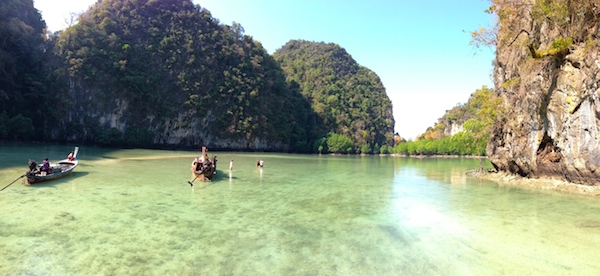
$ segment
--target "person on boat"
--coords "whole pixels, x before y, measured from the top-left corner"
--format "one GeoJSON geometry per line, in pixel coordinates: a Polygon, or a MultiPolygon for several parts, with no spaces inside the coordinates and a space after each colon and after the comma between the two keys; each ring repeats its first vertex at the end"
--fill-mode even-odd
{"type": "Polygon", "coordinates": [[[192,171],[196,171],[199,170],[200,164],[199,159],[197,156],[193,161],[191,165],[192,169],[192,171]]]}
{"type": "Polygon", "coordinates": [[[258,164],[261,168],[264,166],[264,161],[262,160],[260,160],[258,164]]]}
{"type": "Polygon", "coordinates": [[[70,152],[67,158],[69,161],[73,161],[75,158],[74,157],[74,153],[72,152],[70,152]]]}
{"type": "Polygon", "coordinates": [[[256,166],[259,167],[260,165],[260,161],[258,160],[256,160],[256,166]]]}
{"type": "Polygon", "coordinates": [[[45,158],[43,162],[40,170],[42,172],[46,172],[44,173],[48,174],[50,168],[50,164],[48,160],[48,158],[45,158]]]}

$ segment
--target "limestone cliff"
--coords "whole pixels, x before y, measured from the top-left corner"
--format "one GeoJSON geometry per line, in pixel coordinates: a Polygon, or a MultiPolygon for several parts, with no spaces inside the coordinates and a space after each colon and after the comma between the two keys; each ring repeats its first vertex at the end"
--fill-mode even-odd
{"type": "MultiPolygon", "coordinates": [[[[207,10],[189,0],[140,1],[100,0],[78,18],[78,23],[62,32],[55,38],[56,70],[56,83],[66,84],[55,92],[59,101],[47,102],[55,106],[50,114],[58,118],[56,123],[48,125],[48,140],[85,142],[109,146],[150,147],[177,147],[196,148],[206,146],[212,149],[253,151],[316,152],[315,141],[320,141],[330,133],[357,134],[362,140],[354,139],[356,149],[364,144],[377,145],[391,144],[393,136],[393,120],[391,103],[376,74],[349,59],[315,68],[312,83],[324,83],[338,77],[319,72],[352,72],[339,80],[345,85],[334,92],[330,89],[324,97],[329,100],[315,107],[305,91],[315,92],[316,87],[305,88],[287,77],[279,62],[269,55],[260,43],[244,33],[243,27],[235,22],[230,26],[222,24],[207,10]],[[333,119],[343,120],[345,124],[337,124],[333,119]],[[345,67],[357,69],[357,73],[345,67]]],[[[317,64],[311,60],[290,60],[294,65],[317,64]]],[[[319,51],[312,51],[312,58],[323,56],[319,51]]]]}
{"type": "Polygon", "coordinates": [[[298,145],[307,144],[311,137],[305,133],[307,123],[301,115],[310,111],[307,103],[297,91],[290,90],[280,67],[261,45],[245,34],[240,24],[222,25],[205,9],[189,0],[152,1],[148,0],[134,1],[104,0],[96,3],[78,18],[78,23],[60,33],[55,44],[57,83],[69,84],[56,91],[61,101],[45,103],[56,105],[55,112],[61,119],[51,126],[50,140],[83,142],[111,146],[150,147],[176,147],[197,148],[204,146],[216,149],[291,151],[308,151],[298,145]]]}
{"type": "Polygon", "coordinates": [[[597,1],[553,1],[526,0],[522,1],[493,1],[500,20],[498,25],[494,79],[497,94],[503,98],[507,111],[494,126],[487,148],[489,159],[498,170],[535,178],[543,176],[557,177],[571,182],[592,185],[600,185],[600,175],[598,171],[600,164],[600,69],[598,32],[600,5],[597,1]]]}

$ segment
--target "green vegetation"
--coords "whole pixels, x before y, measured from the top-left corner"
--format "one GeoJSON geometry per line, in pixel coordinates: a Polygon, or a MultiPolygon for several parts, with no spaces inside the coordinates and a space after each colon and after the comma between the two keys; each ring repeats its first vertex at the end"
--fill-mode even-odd
{"type": "Polygon", "coordinates": [[[597,10],[599,4],[595,1],[552,0],[518,1],[492,0],[491,6],[486,12],[497,15],[498,21],[492,26],[479,29],[472,33],[472,45],[478,46],[509,46],[517,41],[529,50],[532,58],[541,58],[549,56],[555,56],[562,57],[569,53],[571,46],[575,43],[588,43],[594,35],[595,29],[587,26],[596,26],[600,21],[600,15],[597,10]],[[543,37],[540,34],[543,28],[555,30],[556,37],[550,37],[550,41],[542,41],[543,37]],[[533,22],[528,22],[522,18],[524,12],[529,12],[533,22]]]}
{"type": "Polygon", "coordinates": [[[45,33],[45,23],[42,19],[40,14],[33,6],[33,0],[3,0],[0,6],[0,124],[0,139],[17,140],[41,139],[44,135],[43,131],[46,123],[56,121],[54,110],[46,103],[59,101],[52,92],[51,47],[47,42],[48,37],[45,33]]]}
{"type": "Polygon", "coordinates": [[[10,119],[5,110],[4,112],[0,113],[0,139],[27,140],[32,138],[35,134],[35,128],[32,119],[24,116],[20,113],[10,119]]]}
{"type": "Polygon", "coordinates": [[[568,51],[569,47],[571,47],[573,43],[573,39],[571,38],[557,37],[552,43],[550,47],[550,49],[548,49],[548,55],[556,55],[565,51],[568,51]]]}
{"type": "MultiPolygon", "coordinates": [[[[277,148],[295,152],[344,153],[377,153],[483,155],[491,127],[503,111],[502,102],[485,86],[474,93],[468,103],[449,110],[443,118],[416,141],[394,141],[392,105],[377,74],[359,64],[339,45],[296,40],[288,42],[271,57],[260,44],[245,34],[241,24],[223,25],[203,8],[189,0],[139,1],[101,0],[78,18],[78,23],[62,32],[47,35],[44,22],[30,0],[3,0],[0,12],[0,140],[82,142],[114,146],[161,146],[159,136],[168,136],[170,131],[182,129],[205,133],[213,137],[235,141],[262,141],[277,148]],[[445,133],[452,124],[462,126],[462,131],[451,136],[445,133]]],[[[598,25],[600,18],[596,1],[536,0],[532,2],[493,0],[488,12],[498,15],[498,24],[472,33],[474,45],[521,45],[529,49],[532,57],[564,57],[576,43],[591,47],[597,44],[594,32],[585,26],[598,25]],[[534,25],[520,19],[522,11],[530,11],[534,25]],[[555,31],[552,38],[540,35],[543,25],[555,31]]],[[[184,137],[177,146],[197,147],[195,137],[184,137]]],[[[522,80],[516,77],[506,81],[500,88],[517,87],[522,80]]]]}
{"type": "MultiPolygon", "coordinates": [[[[78,24],[64,31],[57,40],[57,53],[64,61],[69,80],[81,86],[74,89],[74,93],[87,93],[88,99],[80,104],[92,112],[102,114],[121,107],[127,107],[126,126],[122,138],[102,139],[103,143],[122,143],[133,146],[146,146],[153,143],[152,129],[163,129],[164,124],[180,114],[195,114],[200,118],[207,115],[212,124],[205,130],[224,138],[241,139],[260,139],[277,143],[291,144],[292,149],[302,151],[302,145],[309,144],[305,129],[298,127],[304,125],[308,108],[298,93],[288,88],[283,73],[276,62],[269,56],[261,45],[245,34],[240,24],[222,25],[206,10],[188,0],[126,2],[118,0],[107,0],[98,3],[81,16],[78,24]],[[279,110],[289,110],[289,113],[280,114],[279,110]]],[[[108,120],[79,139],[90,140],[104,133],[113,133],[108,120]]],[[[93,125],[98,117],[85,117],[83,124],[93,125]]]]}
{"type": "Polygon", "coordinates": [[[485,151],[486,141],[477,141],[472,133],[468,132],[459,132],[457,134],[437,140],[424,140],[410,141],[399,144],[394,149],[394,153],[406,155],[459,155],[463,156],[468,155],[485,156],[485,151]]]}
{"type": "Polygon", "coordinates": [[[421,135],[419,140],[402,142],[397,145],[393,150],[394,153],[409,155],[473,155],[482,156],[486,154],[487,139],[490,137],[491,126],[495,123],[497,117],[504,112],[504,108],[501,99],[494,95],[494,91],[484,86],[471,95],[470,99],[466,104],[460,105],[448,111],[438,122],[434,127],[427,130],[425,134],[421,135]],[[446,135],[444,131],[453,123],[462,125],[462,131],[452,135],[446,135]]]}
{"type": "Polygon", "coordinates": [[[329,152],[332,153],[353,153],[353,143],[351,139],[342,134],[337,134],[331,133],[333,134],[330,134],[327,140],[327,147],[329,152]]]}
{"type": "Polygon", "coordinates": [[[502,86],[504,88],[509,88],[517,86],[520,82],[520,78],[519,77],[515,77],[508,80],[500,86],[502,86]]]}
{"type": "Polygon", "coordinates": [[[532,57],[537,59],[549,56],[565,55],[569,52],[569,48],[573,45],[573,39],[571,38],[557,37],[551,44],[549,48],[544,50],[537,49],[536,44],[531,44],[529,47],[530,52],[532,57]]]}
{"type": "Polygon", "coordinates": [[[331,43],[318,43],[299,40],[289,42],[274,53],[274,57],[281,65],[289,82],[297,84],[302,95],[310,104],[312,110],[317,116],[312,132],[319,136],[337,140],[327,144],[337,144],[340,137],[345,137],[344,142],[352,144],[348,146],[329,148],[324,152],[341,153],[347,152],[364,153],[372,153],[380,149],[375,150],[369,145],[393,145],[393,132],[394,122],[391,103],[380,80],[375,73],[364,67],[358,65],[346,51],[338,45],[331,43]]]}
{"type": "Polygon", "coordinates": [[[45,34],[45,24],[30,0],[6,0],[6,5],[0,6],[0,105],[0,140],[44,140],[138,147],[160,146],[173,132],[188,133],[176,146],[195,147],[200,139],[188,136],[201,135],[216,140],[247,141],[247,148],[235,148],[248,151],[257,140],[277,150],[297,152],[329,152],[328,140],[341,135],[350,140],[350,145],[331,142],[332,152],[376,152],[381,149],[370,145],[392,145],[393,120],[390,101],[376,74],[359,65],[340,47],[314,43],[302,43],[314,49],[314,56],[297,55],[289,48],[300,42],[294,41],[283,47],[276,56],[307,71],[309,80],[298,77],[297,72],[284,71],[277,60],[266,52],[262,45],[246,35],[241,24],[223,25],[207,11],[189,0],[139,1],[104,0],[98,2],[78,18],[78,23],[63,31],[51,35],[45,34]]]}

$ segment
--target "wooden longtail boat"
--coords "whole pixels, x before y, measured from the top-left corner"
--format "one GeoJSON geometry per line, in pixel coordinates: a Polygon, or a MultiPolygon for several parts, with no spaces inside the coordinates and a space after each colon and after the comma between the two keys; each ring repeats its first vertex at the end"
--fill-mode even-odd
{"type": "Polygon", "coordinates": [[[41,172],[41,166],[37,164],[34,160],[29,160],[29,167],[30,171],[26,175],[28,184],[32,184],[52,180],[60,178],[71,174],[78,164],[78,160],[76,158],[79,148],[75,147],[72,157],[53,163],[51,161],[48,172],[41,172]]]}
{"type": "Polygon", "coordinates": [[[194,180],[207,181],[211,181],[216,173],[216,156],[213,156],[213,160],[209,159],[206,153],[206,148],[202,146],[202,155],[194,159],[191,166],[191,169],[194,180]]]}

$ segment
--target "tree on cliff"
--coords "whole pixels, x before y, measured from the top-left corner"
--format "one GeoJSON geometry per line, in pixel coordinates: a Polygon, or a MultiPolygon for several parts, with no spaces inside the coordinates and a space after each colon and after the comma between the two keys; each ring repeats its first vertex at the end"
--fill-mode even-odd
{"type": "Polygon", "coordinates": [[[417,141],[411,141],[399,143],[395,149],[395,152],[409,155],[473,155],[482,156],[486,154],[487,141],[497,117],[505,111],[502,104],[501,98],[495,95],[493,90],[484,86],[472,94],[467,103],[458,105],[445,113],[433,127],[428,128],[426,132],[419,137],[417,141]],[[451,125],[457,125],[461,126],[461,131],[453,134],[449,132],[451,125]]]}
{"type": "Polygon", "coordinates": [[[246,35],[241,24],[223,25],[206,10],[188,0],[139,0],[133,1],[107,0],[99,1],[77,19],[78,23],[52,36],[45,35],[43,20],[30,1],[9,1],[0,7],[1,62],[0,91],[2,109],[0,115],[0,139],[49,139],[57,141],[91,142],[106,145],[151,146],[170,145],[189,147],[202,145],[241,150],[269,150],[307,152],[323,138],[338,134],[351,139],[353,145],[349,152],[376,152],[393,143],[393,121],[391,103],[378,77],[368,69],[357,65],[340,46],[320,45],[318,61],[324,61],[322,69],[307,59],[309,78],[303,79],[294,74],[287,78],[279,63],[265,51],[261,44],[246,35]],[[311,87],[311,80],[322,83],[311,87]]]}
{"type": "Polygon", "coordinates": [[[491,5],[487,12],[496,16],[497,20],[493,26],[483,27],[471,33],[472,37],[472,44],[477,47],[484,46],[509,47],[517,42],[526,47],[533,58],[539,58],[551,55],[566,55],[572,43],[584,42],[591,39],[598,30],[594,28],[588,28],[588,26],[596,26],[600,21],[600,5],[599,1],[555,0],[551,1],[543,0],[517,1],[509,0],[491,0],[491,5]],[[557,32],[552,43],[542,43],[542,31],[543,27],[557,32]],[[524,15],[532,20],[523,20],[524,15]]]}
{"type": "Polygon", "coordinates": [[[33,0],[2,0],[0,6],[0,139],[28,139],[41,138],[43,134],[43,128],[46,121],[53,118],[52,104],[56,99],[52,93],[49,85],[51,78],[51,71],[48,66],[50,56],[49,45],[46,40],[46,26],[39,13],[33,6],[33,0]]]}
{"type": "MultiPolygon", "coordinates": [[[[275,52],[273,56],[281,65],[289,82],[297,83],[302,94],[310,103],[313,111],[317,114],[316,126],[312,131],[322,137],[348,137],[353,143],[353,151],[358,152],[367,147],[371,148],[375,145],[393,145],[393,131],[394,121],[392,113],[392,105],[378,76],[370,70],[357,64],[344,49],[333,43],[320,43],[297,40],[292,40],[275,52]]],[[[341,149],[346,152],[347,148],[341,149]]]]}
{"type": "Polygon", "coordinates": [[[495,95],[493,90],[484,86],[472,94],[467,104],[470,111],[476,115],[466,120],[463,125],[463,131],[469,133],[473,141],[474,154],[479,155],[484,155],[486,150],[487,140],[489,139],[492,128],[497,118],[505,112],[501,98],[495,95]]]}
{"type": "MultiPolygon", "coordinates": [[[[248,141],[248,145],[240,145],[238,149],[251,149],[250,141],[261,141],[294,151],[306,151],[311,143],[310,136],[305,128],[310,115],[309,106],[296,89],[287,85],[282,69],[260,44],[245,34],[242,26],[236,23],[230,26],[221,24],[206,10],[188,0],[140,1],[103,0],[97,3],[79,18],[79,23],[65,30],[57,41],[57,54],[63,58],[68,80],[72,86],[68,96],[85,109],[72,108],[78,119],[70,123],[80,125],[78,137],[85,140],[94,137],[115,137],[115,127],[135,130],[135,137],[150,136],[149,141],[157,141],[156,136],[173,130],[172,121],[178,117],[189,116],[181,126],[190,128],[193,121],[201,121],[203,129],[191,129],[190,133],[201,132],[207,136],[234,141],[248,141]],[[109,116],[116,117],[116,121],[104,119],[109,116]],[[108,131],[112,135],[101,135],[108,131]]],[[[195,146],[193,137],[183,137],[179,142],[181,146],[195,146]]],[[[140,141],[123,137],[122,141],[140,141]]]]}

